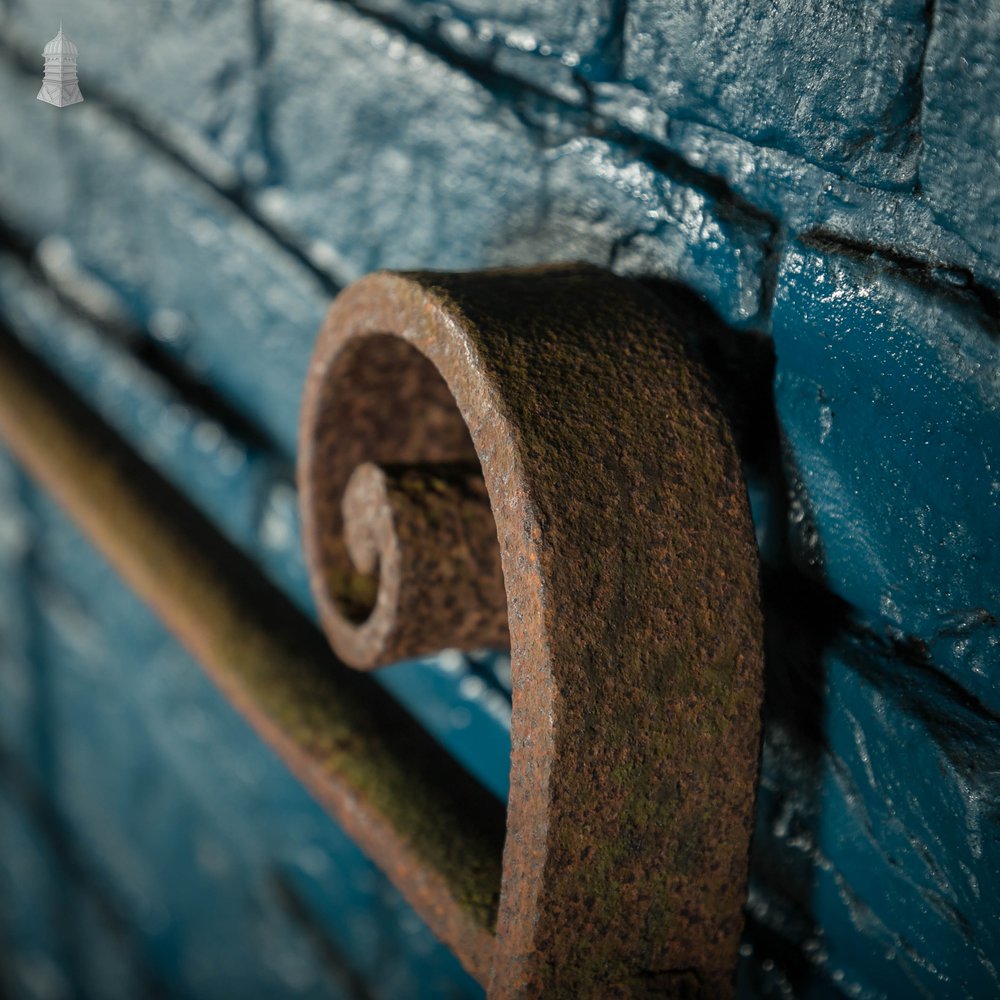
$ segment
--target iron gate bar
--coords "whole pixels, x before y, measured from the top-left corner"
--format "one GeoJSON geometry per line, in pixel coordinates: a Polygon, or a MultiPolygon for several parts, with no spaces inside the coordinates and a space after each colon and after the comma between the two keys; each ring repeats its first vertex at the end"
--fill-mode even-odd
{"type": "Polygon", "coordinates": [[[638,285],[592,267],[574,265],[517,271],[368,276],[337,297],[317,344],[304,400],[300,444],[300,491],[311,580],[329,638],[345,657],[365,669],[451,641],[503,641],[509,624],[514,682],[511,795],[504,840],[502,805],[467,774],[381,688],[333,658],[319,630],[12,335],[0,331],[0,435],[208,672],[227,696],[495,997],[721,996],[731,993],[742,915],[759,746],[762,661],[757,560],[745,489],[726,422],[702,372],[683,349],[682,323],[638,285]]]}
{"type": "Polygon", "coordinates": [[[323,635],[177,492],[153,471],[61,379],[5,330],[0,329],[0,436],[32,476],[45,487],[140,597],[144,598],[230,700],[316,798],[387,875],[436,934],[449,945],[470,972],[485,983],[492,960],[503,834],[503,805],[473,779],[374,680],[347,669],[335,659],[323,635]]]}
{"type": "Polygon", "coordinates": [[[363,670],[446,644],[457,636],[478,646],[497,635],[501,564],[508,613],[513,682],[511,786],[491,997],[722,996],[732,994],[742,920],[760,744],[763,654],[757,551],[741,469],[726,420],[704,373],[684,349],[684,322],[637,284],[586,264],[468,273],[373,274],[342,291],[328,313],[310,364],[299,437],[299,491],[311,583],[325,630],[344,660],[363,670]],[[473,587],[476,565],[485,585],[473,587]]]}

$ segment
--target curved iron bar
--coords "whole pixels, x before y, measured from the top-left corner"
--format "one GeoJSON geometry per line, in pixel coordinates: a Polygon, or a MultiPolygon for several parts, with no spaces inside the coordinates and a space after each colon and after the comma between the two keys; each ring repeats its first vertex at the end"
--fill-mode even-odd
{"type": "Polygon", "coordinates": [[[338,296],[319,335],[308,377],[300,426],[299,479],[307,559],[324,629],[342,659],[364,670],[449,645],[481,646],[504,641],[509,626],[513,679],[511,786],[495,952],[489,979],[490,997],[716,996],[731,993],[741,926],[758,762],[763,663],[757,556],[745,488],[728,427],[706,379],[662,305],[635,283],[584,264],[463,274],[374,274],[338,296]]]}

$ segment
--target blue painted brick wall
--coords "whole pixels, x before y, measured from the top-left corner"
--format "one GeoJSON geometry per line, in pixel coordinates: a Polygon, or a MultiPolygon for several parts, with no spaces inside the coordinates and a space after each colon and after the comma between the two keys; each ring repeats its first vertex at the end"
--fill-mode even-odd
{"type": "MultiPolygon", "coordinates": [[[[0,315],[308,611],[291,476],[300,388],[321,314],[342,285],[377,267],[452,269],[582,258],[652,282],[680,282],[706,305],[702,347],[734,412],[761,549],[769,652],[763,771],[740,980],[744,996],[966,997],[1000,992],[1000,942],[994,888],[1000,878],[1000,455],[1000,7],[985,0],[870,0],[866,3],[453,0],[206,0],[170,5],[81,0],[70,13],[49,0],[0,0],[0,315]],[[61,17],[79,47],[83,104],[59,112],[36,101],[43,46],[61,17]]],[[[275,763],[262,763],[276,818],[246,820],[251,800],[215,795],[228,778],[193,771],[145,728],[169,725],[174,672],[216,743],[263,754],[149,619],[136,630],[102,620],[130,600],[103,570],[100,602],[83,614],[67,595],[101,566],[11,466],[5,463],[0,527],[0,632],[4,661],[0,748],[41,799],[33,814],[9,787],[0,797],[2,836],[19,863],[0,882],[0,933],[35,965],[0,966],[17,995],[55,995],[75,969],[95,995],[135,996],[137,976],[163,976],[169,991],[216,996],[225,976],[265,992],[281,979],[272,964],[239,965],[256,932],[241,911],[249,895],[277,926],[278,952],[319,992],[350,994],[378,963],[346,982],[282,923],[289,915],[255,880],[275,859],[271,828],[308,807],[275,763]],[[165,808],[182,838],[208,824],[245,876],[228,882],[211,867],[190,884],[234,924],[225,969],[196,971],[210,933],[181,894],[116,868],[86,809],[104,809],[140,868],[166,849],[152,834],[165,808]],[[53,817],[116,903],[75,892],[73,920],[56,920],[60,895],[80,874],[58,866],[36,831],[53,817]],[[48,725],[108,774],[90,804],[70,780],[69,764],[40,737],[48,725]],[[152,666],[111,716],[101,706],[137,658],[152,666]],[[135,801],[127,790],[131,765],[157,776],[164,799],[135,801]],[[174,936],[142,923],[143,904],[168,914],[174,936]],[[68,616],[90,652],[62,648],[68,616]],[[39,564],[63,537],[72,557],[39,564]],[[219,799],[210,816],[189,802],[219,799]]],[[[506,790],[509,665],[451,654],[387,671],[385,682],[500,795],[506,790]]],[[[384,888],[353,895],[338,881],[366,868],[336,847],[325,880],[308,868],[297,884],[333,942],[350,936],[329,914],[344,906],[388,941],[412,920],[384,888]]],[[[409,943],[395,975],[441,976],[459,991],[473,988],[432,945],[409,943]]],[[[310,811],[310,835],[340,844],[336,830],[310,811]]]]}

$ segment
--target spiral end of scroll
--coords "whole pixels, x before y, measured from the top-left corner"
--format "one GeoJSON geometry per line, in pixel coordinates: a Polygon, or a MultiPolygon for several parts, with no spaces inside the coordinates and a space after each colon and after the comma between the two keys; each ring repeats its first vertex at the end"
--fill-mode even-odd
{"type": "Polygon", "coordinates": [[[508,648],[507,605],[495,522],[479,463],[465,424],[445,382],[428,358],[401,339],[375,334],[352,335],[350,327],[331,326],[331,355],[308,389],[301,447],[300,487],[312,585],[327,635],[340,658],[353,667],[368,670],[450,648],[508,648]]]}
{"type": "Polygon", "coordinates": [[[737,455],[710,380],[687,351],[685,329],[698,319],[685,299],[663,304],[632,282],[582,264],[476,273],[371,274],[340,294],[317,341],[304,402],[298,469],[307,559],[325,630],[343,659],[366,668],[443,648],[506,644],[509,603],[513,697],[508,835],[489,991],[494,998],[546,995],[605,995],[649,987],[649,969],[664,970],[653,985],[675,996],[698,988],[710,996],[730,993],[739,946],[759,747],[763,649],[754,534],[737,455]],[[499,569],[500,533],[509,602],[499,569]]]}
{"type": "Polygon", "coordinates": [[[506,603],[495,526],[481,475],[476,467],[423,465],[383,467],[364,462],[351,473],[342,501],[344,545],[356,575],[374,576],[377,590],[373,605],[363,622],[352,621],[343,609],[333,637],[337,649],[350,664],[364,670],[450,647],[465,649],[508,645],[506,603]]]}

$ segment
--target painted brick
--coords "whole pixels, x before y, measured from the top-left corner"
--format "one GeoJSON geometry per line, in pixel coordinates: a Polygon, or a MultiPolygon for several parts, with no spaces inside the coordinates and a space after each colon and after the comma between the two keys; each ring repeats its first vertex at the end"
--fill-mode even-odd
{"type": "MultiPolygon", "coordinates": [[[[167,344],[193,372],[234,399],[254,399],[254,416],[290,453],[294,450],[298,398],[312,342],[330,298],[319,279],[209,185],[182,169],[142,136],[122,125],[96,104],[83,103],[72,117],[61,119],[59,148],[63,151],[58,173],[50,174],[45,164],[52,158],[43,136],[19,148],[16,170],[0,175],[0,206],[21,206],[12,210],[13,221],[29,227],[34,238],[55,232],[68,241],[79,267],[109,286],[125,304],[135,325],[155,328],[158,316],[174,316],[173,339],[167,344]],[[53,204],[49,184],[66,198],[53,204]]],[[[21,75],[13,75],[7,92],[23,114],[0,115],[0,140],[6,149],[27,126],[33,83],[21,75]]]]}
{"type": "Polygon", "coordinates": [[[873,628],[909,644],[982,702],[1000,713],[1000,698],[992,667],[1000,650],[1000,553],[994,541],[1000,536],[1000,387],[997,382],[998,344],[974,294],[946,282],[928,283],[922,273],[907,279],[876,259],[859,260],[798,246],[789,251],[781,273],[774,315],[774,337],[778,363],[774,392],[792,463],[811,507],[798,515],[815,519],[816,547],[809,557],[832,588],[873,628]]]}
{"type": "MultiPolygon", "coordinates": [[[[695,290],[733,326],[773,327],[778,370],[775,390],[787,483],[771,472],[751,482],[759,534],[768,511],[785,511],[796,566],[814,578],[828,613],[807,643],[769,603],[769,673],[761,799],[741,983],[744,996],[965,996],[997,993],[995,911],[990,892],[998,871],[997,711],[997,480],[996,199],[997,18],[981,4],[926,3],[887,0],[847,13],[844,5],[572,3],[278,0],[124,8],[116,1],[79,7],[83,105],[60,114],[33,101],[39,78],[0,63],[0,217],[42,242],[40,260],[48,281],[96,289],[292,452],[300,384],[314,330],[337,285],[375,267],[467,267],[580,257],[640,276],[674,277],[695,290]],[[842,612],[845,630],[815,657],[802,653],[821,645],[842,612]]],[[[223,707],[198,716],[208,699],[195,672],[52,518],[39,533],[51,548],[37,599],[67,738],[56,758],[79,787],[67,799],[81,840],[96,846],[106,823],[154,855],[195,858],[203,886],[179,890],[177,911],[192,922],[186,941],[211,939],[213,896],[229,896],[250,942],[279,941],[262,959],[279,978],[297,965],[296,931],[273,914],[271,889],[237,887],[218,871],[231,857],[261,859],[297,887],[357,954],[380,932],[372,917],[340,905],[359,869],[322,847],[323,817],[305,812],[294,784],[276,777],[265,805],[244,795],[247,776],[223,707]],[[81,766],[133,753],[135,769],[101,775],[97,804],[85,801],[81,766]],[[219,848],[219,838],[257,829],[268,822],[270,843],[219,848]],[[147,790],[137,817],[121,807],[128,784],[147,790]],[[194,832],[171,844],[171,817],[194,832]],[[220,785],[210,786],[203,761],[217,762],[220,785]],[[111,714],[91,702],[107,689],[111,714]],[[133,677],[137,658],[156,666],[133,677]]],[[[138,444],[163,400],[139,373],[81,337],[3,264],[4,313],[138,444]]],[[[451,748],[467,758],[485,745],[486,692],[453,698],[468,665],[456,653],[386,679],[451,748]]],[[[280,480],[261,497],[259,561],[298,550],[293,490],[280,480]]],[[[198,460],[190,491],[219,515],[226,505],[213,460],[183,434],[146,452],[163,469],[198,460]]],[[[1,0],[5,44],[34,59],[54,6],[1,0]]],[[[183,982],[211,994],[240,970],[211,971],[211,947],[192,948],[183,982]]],[[[768,573],[789,572],[781,526],[768,525],[768,573]]],[[[25,590],[18,561],[0,568],[0,593],[25,590]]],[[[227,516],[253,530],[242,493],[227,516]]],[[[388,905],[389,923],[413,918],[388,905]]],[[[111,882],[130,879],[108,863],[111,882]]]]}
{"type": "MultiPolygon", "coordinates": [[[[941,262],[968,270],[993,295],[1000,293],[1000,258],[995,254],[984,255],[981,250],[989,241],[989,226],[975,231],[981,234],[973,241],[940,211],[935,211],[928,196],[919,193],[920,184],[915,176],[912,189],[882,189],[854,180],[789,150],[759,144],[712,125],[693,120],[670,117],[647,95],[630,85],[607,83],[594,87],[594,104],[601,121],[622,123],[611,131],[623,127],[679,161],[678,173],[689,181],[693,169],[703,175],[702,186],[726,188],[733,196],[771,220],[789,234],[820,232],[830,239],[857,246],[875,247],[932,267],[941,262]]],[[[941,177],[942,192],[952,183],[959,189],[967,186],[971,205],[978,196],[974,185],[957,173],[953,179],[941,177]]]]}
{"type": "Polygon", "coordinates": [[[55,34],[62,18],[66,32],[78,47],[81,88],[85,101],[101,96],[138,111],[152,128],[165,132],[221,184],[233,183],[244,168],[259,175],[262,167],[258,139],[256,62],[259,43],[251,0],[190,2],[180,5],[133,4],[120,0],[80,2],[69,9],[54,0],[34,0],[29,4],[16,4],[0,22],[4,43],[16,49],[26,60],[37,60],[39,83],[42,71],[41,47],[55,34]]]}
{"type": "Polygon", "coordinates": [[[503,0],[499,3],[494,0],[454,0],[448,6],[454,14],[472,23],[478,33],[500,37],[513,47],[536,52],[543,56],[553,54],[570,56],[570,62],[586,59],[614,29],[613,5],[605,0],[571,0],[565,3],[554,0],[503,0]]]}
{"type": "Polygon", "coordinates": [[[768,230],[757,218],[743,219],[687,185],[672,182],[608,142],[579,139],[550,149],[538,148],[543,135],[516,117],[511,108],[468,79],[401,38],[371,32],[369,24],[325,8],[290,0],[275,7],[274,59],[283,65],[282,81],[272,86],[271,139],[276,159],[285,165],[281,186],[262,191],[259,204],[269,218],[302,241],[316,240],[333,247],[336,260],[351,261],[356,272],[382,267],[464,268],[563,259],[581,259],[688,280],[734,322],[746,321],[759,310],[759,269],[768,230]],[[293,58],[305,36],[341,68],[322,107],[323,130],[317,129],[317,102],[309,85],[310,58],[293,58]],[[390,146],[384,143],[386,133],[397,137],[390,146]],[[350,134],[350,144],[336,141],[350,134]]]}
{"type": "Polygon", "coordinates": [[[996,112],[1000,90],[1000,11],[994,3],[976,2],[959,4],[951,0],[939,0],[935,6],[934,23],[924,71],[924,107],[921,122],[924,143],[919,178],[926,198],[943,226],[956,230],[974,251],[1000,264],[1000,115],[996,112]]]}
{"type": "Polygon", "coordinates": [[[628,275],[672,278],[698,291],[729,323],[740,324],[755,320],[761,308],[762,274],[770,226],[760,218],[748,216],[691,187],[676,182],[614,144],[595,139],[575,139],[549,152],[547,180],[548,210],[540,226],[523,234],[525,249],[538,261],[556,259],[567,253],[628,275]]]}
{"type": "MultiPolygon", "coordinates": [[[[243,541],[255,536],[264,490],[276,473],[267,457],[205,414],[191,407],[124,347],[102,336],[90,323],[67,314],[14,260],[0,256],[0,298],[6,320],[28,345],[45,356],[114,428],[133,439],[149,462],[169,475],[210,517],[222,524],[229,537],[243,541]]],[[[54,246],[56,238],[49,237],[42,254],[51,257],[56,249],[65,267],[66,245],[54,246]]]]}
{"type": "Polygon", "coordinates": [[[66,119],[47,115],[37,115],[33,105],[44,106],[36,100],[37,88],[34,80],[17,71],[9,61],[0,56],[0,92],[4,95],[5,111],[0,117],[0,208],[5,223],[36,232],[45,232],[58,229],[73,210],[76,181],[61,155],[52,153],[64,148],[62,137],[66,119]],[[41,197],[34,197],[34,188],[41,197]]]}
{"type": "Polygon", "coordinates": [[[479,85],[402,36],[337,6],[292,0],[276,0],[268,6],[267,23],[272,40],[268,114],[271,151],[277,164],[276,184],[258,195],[260,210],[307,245],[316,240],[347,265],[347,279],[379,267],[463,268],[505,260],[504,232],[536,217],[540,209],[542,164],[530,132],[514,113],[479,85]],[[323,78],[316,68],[328,63],[338,70],[323,78]]]}
{"type": "Polygon", "coordinates": [[[35,665],[33,661],[32,634],[33,608],[24,586],[24,574],[31,557],[34,538],[34,524],[24,501],[24,475],[4,449],[0,448],[0,581],[0,753],[15,754],[30,768],[37,764],[38,722],[44,715],[45,706],[39,698],[34,682],[35,665]]]}
{"type": "Polygon", "coordinates": [[[664,4],[650,0],[637,0],[629,5],[624,46],[624,77],[651,93],[667,115],[709,123],[764,146],[775,145],[844,174],[878,185],[912,185],[917,138],[914,123],[919,113],[920,90],[915,87],[927,32],[924,0],[880,0],[860,8],[852,3],[812,0],[808,3],[722,0],[664,4]]]}
{"type": "Polygon", "coordinates": [[[576,0],[567,3],[554,0],[505,0],[501,4],[484,0],[458,0],[430,5],[411,0],[364,0],[363,9],[378,13],[405,27],[427,43],[463,61],[480,62],[486,71],[503,74],[549,91],[573,103],[583,103],[585,96],[579,77],[600,79],[613,72],[619,52],[623,5],[612,0],[576,0]]]}
{"type": "Polygon", "coordinates": [[[827,661],[826,756],[824,769],[822,822],[811,851],[816,868],[816,907],[825,914],[823,943],[827,975],[839,972],[842,990],[855,985],[875,995],[889,997],[916,995],[971,997],[994,995],[1000,987],[996,957],[1000,952],[998,922],[980,918],[986,894],[1000,876],[1000,842],[993,819],[1000,800],[1000,727],[995,716],[972,703],[945,681],[915,680],[889,646],[873,638],[845,640],[827,661]]]}
{"type": "Polygon", "coordinates": [[[0,964],[0,986],[6,995],[30,997],[69,997],[72,991],[70,971],[67,960],[66,927],[61,906],[64,891],[58,857],[51,844],[46,843],[32,823],[23,801],[17,797],[6,780],[0,783],[0,839],[5,847],[0,854],[0,922],[4,930],[5,943],[0,964]]]}

